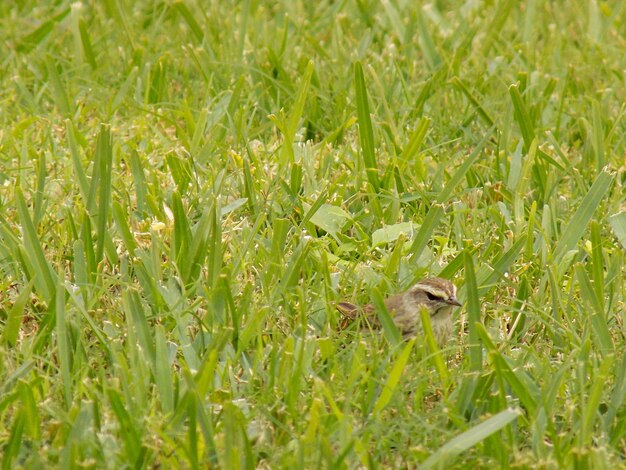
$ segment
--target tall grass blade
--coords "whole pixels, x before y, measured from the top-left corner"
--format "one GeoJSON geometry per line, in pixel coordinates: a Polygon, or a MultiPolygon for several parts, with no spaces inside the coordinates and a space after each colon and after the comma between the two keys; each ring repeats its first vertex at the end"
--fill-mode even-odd
{"type": "Polygon", "coordinates": [[[2,343],[12,347],[16,344],[25,311],[24,310],[28,301],[30,298],[34,282],[32,278],[27,285],[22,288],[20,293],[7,313],[7,317],[3,327],[1,338],[2,343]]]}
{"type": "Polygon", "coordinates": [[[484,147],[490,138],[493,130],[493,128],[488,130],[469,156],[457,170],[448,182],[437,198],[437,202],[442,203],[446,203],[461,181],[480,155],[484,147]]]}
{"type": "Polygon", "coordinates": [[[71,120],[65,119],[65,125],[66,135],[72,161],[74,172],[80,193],[84,201],[88,201],[89,197],[89,188],[90,188],[88,180],[83,169],[78,145],[78,141],[75,132],[74,126],[71,120]]]}
{"type": "Polygon", "coordinates": [[[416,126],[407,143],[399,157],[400,161],[406,162],[413,159],[418,155],[419,149],[423,142],[428,130],[431,120],[426,117],[422,117],[416,126]]]}
{"type": "Polygon", "coordinates": [[[70,409],[73,399],[72,383],[71,374],[71,353],[69,337],[67,327],[65,305],[66,301],[65,288],[61,281],[58,281],[57,287],[55,311],[56,319],[56,333],[57,347],[59,359],[59,363],[66,407],[70,409]]]}
{"type": "Polygon", "coordinates": [[[601,401],[607,390],[607,384],[613,379],[612,370],[615,359],[615,355],[607,355],[599,366],[599,370],[596,370],[590,388],[588,396],[583,413],[583,417],[580,432],[580,445],[585,446],[590,445],[594,434],[595,424],[600,417],[599,409],[601,401]]]}
{"type": "Polygon", "coordinates": [[[420,314],[425,340],[430,352],[430,357],[441,379],[444,390],[447,390],[450,381],[449,372],[447,368],[443,357],[438,347],[432,328],[430,320],[430,314],[426,308],[420,309],[420,314]]]}
{"type": "Polygon", "coordinates": [[[191,31],[196,42],[199,43],[203,41],[204,35],[203,29],[196,20],[196,15],[193,14],[182,0],[174,2],[174,9],[180,14],[187,24],[191,31]]]}
{"type": "Polygon", "coordinates": [[[504,0],[498,3],[498,7],[494,10],[490,10],[494,13],[491,21],[485,28],[486,34],[482,49],[482,53],[484,56],[488,56],[491,48],[492,48],[494,43],[499,39],[499,36],[513,8],[518,3],[514,0],[504,0]]]}
{"type": "Polygon", "coordinates": [[[509,87],[509,91],[514,109],[514,115],[521,131],[524,143],[524,150],[528,151],[535,137],[534,124],[531,120],[530,113],[526,104],[519,90],[519,84],[514,84],[509,87]]]}
{"type": "Polygon", "coordinates": [[[357,61],[354,66],[355,85],[356,91],[357,113],[359,128],[359,137],[361,148],[361,153],[365,167],[368,180],[376,193],[380,187],[380,183],[378,175],[378,168],[375,153],[375,145],[374,136],[370,113],[368,95],[361,63],[357,61]]]}
{"type": "MultiPolygon", "coordinates": [[[[109,127],[105,125],[101,125],[96,145],[96,150],[94,166],[94,171],[98,175],[93,177],[97,184],[97,211],[96,215],[97,225],[97,233],[96,260],[100,261],[103,257],[106,239],[110,236],[107,229],[112,188],[111,186],[113,153],[112,148],[112,140],[109,127]]],[[[92,186],[93,199],[95,200],[95,194],[96,188],[92,186]]]]}
{"type": "Polygon", "coordinates": [[[461,78],[456,76],[451,79],[451,83],[460,91],[465,95],[468,100],[476,110],[481,119],[490,127],[494,126],[494,121],[493,119],[480,102],[472,93],[467,87],[461,78]]]}
{"type": "Polygon", "coordinates": [[[482,369],[482,346],[477,328],[477,324],[481,324],[481,314],[476,277],[472,255],[467,251],[465,251],[464,265],[465,267],[465,285],[467,312],[468,316],[469,336],[469,362],[470,370],[474,371],[478,371],[482,369]]]}
{"type": "Polygon", "coordinates": [[[143,353],[145,358],[154,372],[156,361],[156,355],[154,339],[151,332],[153,330],[148,324],[145,311],[141,303],[138,293],[133,290],[127,290],[122,295],[122,302],[127,316],[127,320],[129,324],[134,330],[139,344],[138,345],[143,353]]]}
{"type": "Polygon", "coordinates": [[[553,258],[556,263],[560,262],[566,253],[574,248],[579,240],[582,236],[589,222],[592,218],[596,210],[611,187],[614,179],[613,175],[606,171],[602,171],[598,176],[584,198],[581,204],[572,217],[564,229],[555,249],[553,258]]]}
{"type": "Polygon", "coordinates": [[[165,331],[161,325],[157,325],[155,329],[155,375],[155,383],[159,394],[161,407],[164,413],[169,414],[173,412],[174,408],[174,380],[171,371],[171,365],[169,357],[169,352],[168,343],[165,336],[165,331]]]}
{"type": "Polygon", "coordinates": [[[402,342],[402,336],[395,324],[392,317],[393,312],[389,312],[386,307],[382,295],[374,288],[371,293],[372,303],[376,309],[376,313],[381,324],[383,332],[392,346],[395,347],[402,342]]]}
{"type": "Polygon", "coordinates": [[[286,165],[289,162],[294,162],[294,158],[293,147],[299,124],[303,114],[307,98],[311,80],[314,70],[314,66],[313,62],[309,62],[305,70],[301,80],[300,86],[295,96],[294,103],[285,124],[285,141],[282,148],[282,163],[286,165]]]}
{"type": "Polygon", "coordinates": [[[57,68],[57,64],[49,57],[46,63],[49,80],[51,87],[52,96],[61,114],[66,117],[71,117],[72,109],[66,88],[62,81],[57,68]]]}
{"type": "Polygon", "coordinates": [[[437,227],[444,212],[443,210],[443,206],[439,204],[433,204],[427,214],[409,250],[411,262],[418,259],[427,245],[430,239],[432,234],[437,227]]]}
{"type": "Polygon", "coordinates": [[[29,215],[28,209],[22,192],[20,188],[16,188],[16,200],[18,216],[22,230],[24,245],[27,255],[33,265],[34,273],[35,285],[43,297],[49,301],[53,299],[56,292],[56,275],[47,261],[41,244],[38,238],[35,227],[29,215]]]}
{"type": "Polygon", "coordinates": [[[419,45],[429,69],[431,72],[435,72],[443,62],[441,56],[438,51],[432,36],[427,27],[426,22],[424,19],[424,14],[419,6],[416,10],[417,27],[419,35],[419,45]]]}
{"type": "Polygon", "coordinates": [[[382,391],[375,403],[373,413],[377,414],[383,410],[389,403],[399,383],[414,346],[415,340],[413,339],[408,342],[394,361],[393,366],[386,381],[382,391]]]}

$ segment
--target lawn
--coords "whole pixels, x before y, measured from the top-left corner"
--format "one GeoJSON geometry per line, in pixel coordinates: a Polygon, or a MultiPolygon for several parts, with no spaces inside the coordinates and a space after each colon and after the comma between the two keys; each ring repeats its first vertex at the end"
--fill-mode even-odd
{"type": "Polygon", "coordinates": [[[0,236],[0,443],[2,468],[499,468],[626,468],[626,119],[626,3],[618,1],[438,0],[423,5],[405,0],[281,1],[122,0],[25,2],[0,3],[0,236]],[[451,279],[460,289],[452,339],[439,349],[430,333],[402,341],[390,321],[381,331],[341,330],[337,301],[378,304],[428,275],[451,279]]]}

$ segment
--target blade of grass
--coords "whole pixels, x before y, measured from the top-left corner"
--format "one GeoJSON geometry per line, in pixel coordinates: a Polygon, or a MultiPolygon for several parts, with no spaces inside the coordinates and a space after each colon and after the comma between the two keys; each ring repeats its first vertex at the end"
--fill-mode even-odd
{"type": "Polygon", "coordinates": [[[152,371],[156,370],[155,358],[156,354],[155,348],[154,339],[151,333],[152,329],[148,324],[145,311],[142,306],[138,293],[134,290],[125,290],[122,295],[122,303],[127,316],[127,320],[136,333],[137,340],[146,360],[150,366],[152,371]]]}
{"type": "Polygon", "coordinates": [[[441,352],[438,347],[431,325],[429,311],[425,308],[420,308],[420,315],[425,339],[430,353],[429,357],[432,361],[439,374],[443,387],[444,391],[448,390],[450,382],[449,372],[441,352]]]}
{"type": "MultiPolygon", "coordinates": [[[[98,182],[98,186],[97,227],[96,261],[102,260],[104,254],[105,240],[109,236],[107,228],[108,222],[108,214],[110,206],[111,195],[112,161],[113,157],[112,144],[112,139],[109,127],[105,125],[101,125],[99,134],[97,139],[94,172],[98,171],[98,176],[93,178],[98,182]]],[[[95,195],[96,188],[91,188],[95,195]]]]}
{"type": "Polygon", "coordinates": [[[57,69],[57,65],[50,56],[46,62],[48,77],[51,87],[51,91],[53,99],[61,114],[65,117],[69,117],[72,113],[72,106],[65,86],[62,81],[57,69]]]}
{"type": "Polygon", "coordinates": [[[54,297],[56,290],[56,275],[47,261],[42,247],[37,236],[36,230],[29,215],[27,206],[22,192],[20,188],[15,188],[18,215],[22,229],[24,245],[25,250],[34,268],[35,285],[46,300],[51,301],[54,297]]]}
{"type": "Polygon", "coordinates": [[[179,13],[184,20],[191,31],[196,43],[201,43],[204,37],[203,29],[196,20],[194,15],[185,4],[182,0],[180,1],[176,1],[173,6],[175,10],[179,13]]]}
{"type": "Polygon", "coordinates": [[[520,127],[524,143],[524,151],[528,151],[535,136],[534,125],[531,120],[529,111],[523,99],[519,90],[519,84],[514,84],[509,87],[509,91],[513,105],[515,119],[520,127]]]}
{"type": "Polygon", "coordinates": [[[65,288],[61,281],[59,281],[57,287],[55,311],[56,319],[56,335],[59,365],[60,368],[66,408],[70,409],[73,399],[73,395],[71,375],[71,352],[67,328],[65,305],[66,299],[65,292],[65,288]]]}
{"type": "Polygon", "coordinates": [[[465,95],[468,100],[476,110],[478,114],[485,123],[490,127],[494,127],[494,120],[480,103],[479,101],[472,93],[465,84],[459,77],[456,76],[451,79],[451,83],[460,91],[465,95]]]}
{"type": "Polygon", "coordinates": [[[366,171],[367,178],[372,187],[375,192],[379,192],[380,184],[377,171],[378,168],[375,153],[375,144],[369,106],[367,90],[362,66],[360,62],[356,62],[354,66],[354,73],[355,81],[359,137],[361,148],[361,153],[366,171]]]}
{"type": "Polygon", "coordinates": [[[219,199],[212,207],[211,222],[206,254],[207,258],[206,273],[207,271],[207,284],[214,288],[218,280],[220,271],[222,267],[222,262],[223,258],[222,251],[222,234],[219,201],[219,199]]]}
{"type": "Polygon", "coordinates": [[[577,243],[582,236],[589,222],[592,218],[596,210],[611,187],[614,179],[613,175],[606,171],[602,171],[598,176],[589,190],[578,208],[562,232],[562,236],[557,243],[553,258],[556,263],[559,263],[567,252],[575,247],[577,243]]]}
{"type": "Polygon", "coordinates": [[[128,223],[128,211],[124,210],[117,200],[112,203],[112,210],[113,218],[128,252],[133,257],[138,246],[128,223]]]}
{"type": "Polygon", "coordinates": [[[88,201],[89,197],[89,183],[83,169],[76,135],[75,132],[74,126],[71,120],[67,119],[65,121],[65,127],[67,138],[67,144],[69,148],[73,166],[74,172],[80,193],[84,201],[88,201]]]}
{"type": "Polygon", "coordinates": [[[431,121],[432,120],[426,117],[422,117],[416,126],[407,143],[399,157],[400,160],[406,161],[413,160],[418,154],[419,149],[423,142],[428,130],[431,121]]]}
{"type": "Polygon", "coordinates": [[[423,462],[420,468],[425,469],[436,467],[441,468],[445,466],[454,458],[503,428],[522,415],[522,411],[515,409],[506,409],[493,416],[481,423],[460,434],[448,442],[431,455],[427,460],[423,462]]]}
{"type": "Polygon", "coordinates": [[[592,330],[594,334],[595,342],[601,352],[606,353],[614,350],[614,346],[611,338],[611,334],[608,327],[603,306],[598,298],[587,273],[581,264],[577,264],[575,267],[576,276],[580,286],[582,299],[591,306],[591,311],[594,313],[589,312],[592,330]]]}
{"type": "Polygon", "coordinates": [[[27,285],[22,287],[21,291],[8,312],[6,320],[2,331],[1,342],[11,347],[15,346],[23,319],[25,306],[30,298],[34,281],[32,278],[27,285]]]}
{"type": "Polygon", "coordinates": [[[493,16],[491,22],[485,27],[486,35],[482,49],[482,55],[487,57],[494,42],[499,39],[499,36],[513,8],[516,4],[516,0],[505,0],[498,3],[498,7],[493,12],[493,16]]]}
{"type": "Polygon", "coordinates": [[[534,416],[537,409],[537,402],[541,395],[541,391],[535,382],[522,370],[518,372],[514,371],[506,357],[498,351],[495,344],[489,335],[485,327],[480,323],[475,324],[476,330],[482,341],[488,350],[492,365],[497,375],[503,379],[509,386],[528,412],[530,416],[534,416]]]}
{"type": "Polygon", "coordinates": [[[444,212],[443,210],[443,206],[439,204],[433,204],[427,214],[409,250],[411,262],[415,262],[420,256],[430,240],[432,234],[437,227],[444,212]]]}
{"type": "Polygon", "coordinates": [[[164,329],[162,325],[156,325],[155,332],[155,358],[156,362],[155,377],[155,384],[159,394],[160,400],[160,405],[164,413],[169,414],[173,412],[174,408],[174,389],[173,391],[174,380],[171,371],[171,365],[169,357],[169,350],[164,329]]]}
{"type": "Polygon", "coordinates": [[[285,140],[282,149],[282,162],[285,166],[289,162],[294,162],[293,146],[300,121],[301,120],[308,95],[308,91],[310,86],[311,78],[315,69],[313,62],[309,61],[302,77],[299,89],[296,93],[293,105],[285,124],[284,137],[285,140]]]}
{"type": "Polygon", "coordinates": [[[402,342],[402,337],[391,316],[394,312],[389,312],[385,306],[383,297],[377,289],[372,289],[371,294],[372,303],[374,306],[379,320],[386,337],[391,345],[395,347],[402,342]]]}
{"type": "Polygon", "coordinates": [[[488,130],[469,156],[458,169],[450,179],[437,198],[437,203],[446,203],[463,178],[479,156],[485,145],[489,140],[494,129],[493,127],[488,130]]]}
{"type": "Polygon", "coordinates": [[[599,370],[596,370],[593,379],[591,383],[585,408],[583,410],[583,417],[580,430],[580,442],[581,446],[586,446],[590,445],[594,435],[595,423],[600,418],[599,408],[602,397],[606,392],[608,383],[612,382],[612,370],[615,359],[615,355],[609,354],[604,359],[600,365],[599,370]]]}
{"type": "Polygon", "coordinates": [[[518,239],[509,249],[498,258],[495,261],[492,267],[486,266],[477,273],[477,285],[481,286],[478,292],[480,296],[484,296],[493,286],[497,281],[503,277],[517,258],[524,247],[526,242],[526,236],[522,235],[518,239]]]}
{"type": "Polygon", "coordinates": [[[398,357],[393,360],[393,366],[386,381],[382,391],[375,403],[373,413],[377,414],[387,406],[391,400],[401,378],[413,348],[416,339],[412,339],[404,346],[398,357]]]}
{"type": "Polygon", "coordinates": [[[468,251],[465,251],[464,266],[465,264],[465,289],[467,301],[466,300],[469,329],[469,355],[470,369],[473,371],[478,371],[482,369],[482,346],[476,325],[481,323],[481,313],[476,278],[472,256],[468,251]]]}
{"type": "Polygon", "coordinates": [[[120,436],[130,462],[136,463],[143,449],[140,432],[134,424],[132,419],[125,407],[119,392],[109,387],[106,392],[112,410],[118,421],[120,428],[120,436]]]}
{"type": "Polygon", "coordinates": [[[424,14],[419,6],[416,10],[416,17],[419,36],[419,45],[428,67],[431,72],[435,72],[439,68],[442,63],[442,59],[441,56],[437,50],[437,47],[427,27],[426,22],[424,19],[424,14]]]}
{"type": "Polygon", "coordinates": [[[622,247],[626,250],[626,211],[622,211],[609,217],[608,219],[614,233],[622,247]]]}

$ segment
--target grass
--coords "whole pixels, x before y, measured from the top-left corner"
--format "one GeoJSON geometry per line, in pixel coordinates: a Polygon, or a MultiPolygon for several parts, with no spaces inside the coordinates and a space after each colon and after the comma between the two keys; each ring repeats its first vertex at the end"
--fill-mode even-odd
{"type": "Polygon", "coordinates": [[[614,468],[626,466],[626,344],[625,319],[626,182],[623,63],[626,8],[619,2],[572,2],[567,6],[548,1],[435,2],[419,7],[404,1],[282,2],[104,1],[103,2],[2,2],[0,34],[5,48],[0,69],[0,442],[3,468],[244,468],[465,467],[614,468]],[[455,313],[456,334],[442,351],[424,338],[401,342],[392,324],[381,335],[339,330],[335,301],[378,302],[430,273],[455,280],[464,307],[455,313]]]}

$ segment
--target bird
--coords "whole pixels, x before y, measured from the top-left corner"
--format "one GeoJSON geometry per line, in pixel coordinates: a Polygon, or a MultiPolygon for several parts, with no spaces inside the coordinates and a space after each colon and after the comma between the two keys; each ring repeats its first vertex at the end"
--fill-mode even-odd
{"type": "MultiPolygon", "coordinates": [[[[434,336],[439,348],[445,344],[452,330],[452,312],[454,307],[459,307],[463,305],[456,299],[456,286],[448,280],[436,277],[428,277],[419,281],[406,291],[387,298],[384,303],[398,329],[405,339],[415,336],[423,332],[420,312],[423,308],[428,311],[434,336]]],[[[379,329],[381,326],[373,304],[358,306],[349,302],[338,302],[335,307],[344,317],[340,325],[342,329],[346,327],[358,318],[365,318],[372,329],[379,329]]]]}

